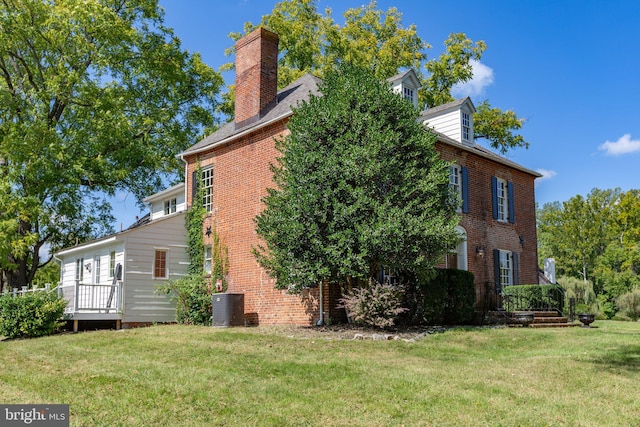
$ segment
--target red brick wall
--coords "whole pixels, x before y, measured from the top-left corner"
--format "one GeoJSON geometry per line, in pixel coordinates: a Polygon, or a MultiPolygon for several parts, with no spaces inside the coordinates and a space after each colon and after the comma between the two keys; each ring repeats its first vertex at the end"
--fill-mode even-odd
{"type": "Polygon", "coordinates": [[[258,28],[238,41],[235,46],[236,50],[236,75],[235,98],[235,122],[238,127],[248,124],[258,119],[261,112],[267,107],[275,102],[277,95],[277,75],[278,35],[262,28],[258,28]]]}
{"type": "MultiPolygon", "coordinates": [[[[288,133],[286,127],[287,118],[235,140],[230,144],[219,147],[199,157],[201,167],[213,166],[214,187],[213,194],[213,211],[205,220],[204,229],[209,226],[216,227],[222,241],[228,247],[229,263],[228,292],[245,294],[245,315],[251,324],[288,324],[309,325],[319,318],[318,301],[318,288],[305,291],[300,295],[292,295],[274,288],[275,282],[258,264],[251,250],[260,242],[255,229],[254,218],[263,210],[264,206],[261,200],[266,194],[266,188],[274,186],[269,165],[274,163],[278,154],[274,142],[274,135],[280,136],[288,133]]],[[[192,172],[196,169],[198,159],[194,156],[186,158],[188,163],[187,178],[187,204],[191,206],[192,172]]],[[[205,235],[205,244],[211,244],[211,239],[205,235]]]]}
{"type": "Polygon", "coordinates": [[[511,250],[519,255],[519,284],[538,284],[537,245],[535,210],[534,176],[456,147],[439,142],[436,147],[444,159],[468,167],[469,199],[469,214],[462,214],[460,225],[467,233],[468,268],[475,275],[476,291],[476,307],[481,308],[486,304],[491,308],[495,304],[494,285],[493,249],[511,250]],[[514,224],[495,221],[492,216],[491,176],[514,182],[514,202],[515,220],[514,224]],[[479,257],[476,253],[477,246],[482,246],[485,251],[484,258],[479,257]],[[520,243],[521,235],[524,243],[520,243]]]}

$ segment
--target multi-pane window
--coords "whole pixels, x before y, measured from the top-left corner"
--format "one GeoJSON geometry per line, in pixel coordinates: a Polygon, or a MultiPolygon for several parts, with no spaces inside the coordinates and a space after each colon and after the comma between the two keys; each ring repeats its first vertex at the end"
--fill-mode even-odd
{"type": "Polygon", "coordinates": [[[154,263],[154,278],[167,278],[167,250],[155,250],[154,263]]]}
{"type": "Polygon", "coordinates": [[[513,284],[513,255],[511,251],[500,250],[499,253],[500,260],[499,263],[500,267],[499,271],[500,277],[500,284],[503,290],[505,286],[509,286],[513,284]]]}
{"type": "Polygon", "coordinates": [[[75,275],[75,279],[77,283],[81,283],[83,280],[83,266],[84,260],[85,259],[81,258],[76,259],[75,275]]]}
{"type": "Polygon", "coordinates": [[[457,201],[458,211],[462,210],[461,209],[462,201],[462,168],[458,165],[450,165],[450,180],[449,184],[450,192],[457,201]]]}
{"type": "Polygon", "coordinates": [[[173,199],[167,200],[164,203],[164,214],[167,215],[172,214],[170,213],[175,213],[177,208],[177,199],[175,198],[171,198],[173,199]]]}
{"type": "Polygon", "coordinates": [[[497,207],[497,220],[505,222],[508,220],[509,216],[508,189],[506,181],[498,178],[497,181],[496,193],[497,207]]]}
{"type": "Polygon", "coordinates": [[[403,98],[410,101],[412,104],[414,101],[414,91],[412,88],[404,87],[403,88],[403,98]]]}
{"type": "Polygon", "coordinates": [[[204,272],[210,274],[212,271],[212,247],[213,246],[209,245],[204,247],[204,272]]]}
{"type": "Polygon", "coordinates": [[[94,284],[99,284],[100,282],[101,268],[101,260],[100,256],[95,256],[94,259],[94,284]]]}
{"type": "Polygon", "coordinates": [[[113,278],[115,270],[116,258],[116,253],[115,251],[111,251],[109,255],[109,278],[113,278]]]}
{"type": "Polygon", "coordinates": [[[381,274],[382,284],[386,284],[397,285],[399,281],[399,278],[396,270],[387,266],[383,266],[382,269],[381,274]]]}
{"type": "Polygon", "coordinates": [[[211,212],[213,205],[213,168],[207,168],[202,170],[202,178],[203,192],[202,190],[203,198],[203,206],[207,212],[211,212]]]}
{"type": "Polygon", "coordinates": [[[470,116],[467,112],[462,112],[462,137],[463,141],[469,141],[470,139],[470,116]]]}

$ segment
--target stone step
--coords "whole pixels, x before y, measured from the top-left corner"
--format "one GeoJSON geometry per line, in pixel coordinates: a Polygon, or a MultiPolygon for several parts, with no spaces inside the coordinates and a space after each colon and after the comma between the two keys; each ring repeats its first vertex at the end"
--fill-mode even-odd
{"type": "Polygon", "coordinates": [[[536,328],[555,328],[572,327],[579,326],[579,324],[565,322],[563,323],[534,323],[530,325],[529,326],[529,327],[536,328]]]}

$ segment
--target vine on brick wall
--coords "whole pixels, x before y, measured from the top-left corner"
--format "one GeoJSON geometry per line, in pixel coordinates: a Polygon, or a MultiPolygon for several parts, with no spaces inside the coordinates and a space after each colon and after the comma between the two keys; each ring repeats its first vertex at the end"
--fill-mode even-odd
{"type": "MultiPolygon", "coordinates": [[[[189,271],[190,275],[203,275],[205,245],[204,244],[203,231],[204,219],[207,215],[207,211],[201,202],[204,198],[204,186],[201,179],[202,175],[199,163],[196,169],[196,176],[199,177],[195,201],[192,201],[191,209],[186,213],[186,223],[188,238],[188,252],[190,260],[190,264],[189,271]]],[[[227,291],[227,277],[229,265],[228,256],[228,249],[221,240],[215,226],[211,226],[210,235],[212,242],[212,259],[211,284],[215,284],[220,280],[220,287],[216,287],[216,291],[221,292],[227,291]]]]}

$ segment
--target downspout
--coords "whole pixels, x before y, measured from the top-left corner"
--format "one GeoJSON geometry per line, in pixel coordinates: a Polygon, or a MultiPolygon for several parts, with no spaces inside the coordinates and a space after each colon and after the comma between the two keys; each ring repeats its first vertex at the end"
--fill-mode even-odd
{"type": "Polygon", "coordinates": [[[323,294],[324,281],[322,281],[319,286],[319,319],[316,325],[316,326],[320,326],[324,325],[323,294]]]}

